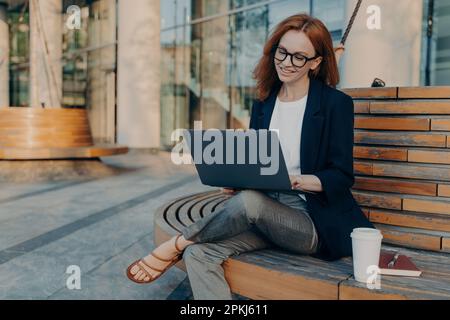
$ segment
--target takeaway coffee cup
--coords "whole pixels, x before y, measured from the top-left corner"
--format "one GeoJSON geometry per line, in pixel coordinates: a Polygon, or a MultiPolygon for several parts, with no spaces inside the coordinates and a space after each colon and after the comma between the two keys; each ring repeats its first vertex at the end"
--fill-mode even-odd
{"type": "Polygon", "coordinates": [[[354,276],[357,281],[366,283],[368,278],[373,274],[371,272],[367,272],[369,267],[372,265],[378,266],[381,247],[381,242],[383,237],[381,233],[378,229],[370,228],[355,228],[351,234],[352,241],[353,261],[354,276]]]}

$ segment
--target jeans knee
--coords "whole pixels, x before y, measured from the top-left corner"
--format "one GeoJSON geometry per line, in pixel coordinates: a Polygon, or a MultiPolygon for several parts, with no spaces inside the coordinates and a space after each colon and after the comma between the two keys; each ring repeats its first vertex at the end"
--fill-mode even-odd
{"type": "Polygon", "coordinates": [[[241,192],[241,197],[244,204],[245,210],[246,215],[249,220],[253,222],[259,219],[260,218],[263,211],[261,205],[263,201],[265,196],[262,192],[254,190],[245,190],[241,192]]]}
{"type": "Polygon", "coordinates": [[[189,260],[193,258],[200,258],[204,257],[205,252],[204,251],[201,244],[191,244],[185,248],[183,254],[183,258],[185,261],[189,260]]]}
{"type": "Polygon", "coordinates": [[[186,265],[193,264],[199,265],[199,263],[203,265],[206,264],[221,264],[226,257],[223,253],[216,249],[214,249],[213,244],[203,243],[198,243],[196,244],[192,244],[186,247],[183,253],[183,259],[186,265]]]}

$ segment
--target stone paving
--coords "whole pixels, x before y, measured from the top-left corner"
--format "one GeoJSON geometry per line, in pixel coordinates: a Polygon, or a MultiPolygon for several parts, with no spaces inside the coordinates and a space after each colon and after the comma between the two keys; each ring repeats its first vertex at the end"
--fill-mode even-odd
{"type": "Polygon", "coordinates": [[[0,299],[179,299],[190,298],[189,284],[183,271],[173,268],[156,282],[149,285],[138,285],[128,280],[125,275],[126,267],[133,261],[153,249],[153,215],[156,209],[167,201],[182,195],[212,189],[202,185],[193,166],[177,166],[171,163],[169,152],[160,152],[156,155],[131,150],[129,154],[101,159],[109,165],[129,169],[116,176],[80,181],[67,181],[31,183],[0,183],[0,299]],[[67,283],[72,275],[65,272],[72,265],[79,267],[81,272],[81,289],[69,289],[67,283]]]}

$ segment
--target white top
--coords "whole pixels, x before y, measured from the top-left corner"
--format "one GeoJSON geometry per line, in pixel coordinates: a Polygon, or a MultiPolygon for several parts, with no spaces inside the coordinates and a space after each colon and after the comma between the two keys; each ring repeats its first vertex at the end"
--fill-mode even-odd
{"type": "MultiPolygon", "coordinates": [[[[282,151],[284,156],[288,172],[291,175],[301,175],[300,162],[300,152],[301,134],[305,109],[308,95],[307,95],[298,100],[289,102],[283,102],[277,97],[274,109],[271,118],[269,130],[278,130],[278,134],[282,151]]],[[[302,194],[298,195],[306,201],[306,197],[302,194]]]]}

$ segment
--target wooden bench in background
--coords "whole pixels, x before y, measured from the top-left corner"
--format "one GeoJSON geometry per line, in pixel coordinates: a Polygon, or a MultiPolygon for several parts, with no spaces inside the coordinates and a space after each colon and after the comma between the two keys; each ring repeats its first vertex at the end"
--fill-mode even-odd
{"type": "Polygon", "coordinates": [[[128,153],[128,147],[110,143],[96,143],[92,136],[87,111],[84,109],[64,108],[0,107],[0,182],[27,182],[72,180],[97,178],[119,174],[123,170],[103,162],[100,158],[128,153]]]}
{"type": "Polygon", "coordinates": [[[114,144],[95,144],[92,137],[86,109],[56,108],[45,109],[41,108],[17,107],[0,108],[0,160],[26,160],[49,159],[81,159],[102,157],[128,153],[128,147],[114,144]]]}
{"type": "MultiPolygon", "coordinates": [[[[364,284],[356,282],[352,275],[352,259],[348,257],[332,262],[327,262],[307,256],[294,255],[280,250],[262,250],[246,253],[230,258],[224,263],[225,275],[233,292],[254,299],[450,299],[450,87],[428,87],[424,88],[384,88],[350,89],[343,90],[355,100],[355,141],[354,154],[355,184],[352,191],[364,212],[383,234],[383,250],[399,250],[410,257],[423,272],[421,277],[415,278],[382,276],[380,290],[368,290],[364,284]]],[[[177,199],[160,208],[155,215],[155,242],[158,244],[166,240],[183,227],[220,208],[229,197],[216,189],[209,192],[191,195],[177,199]]],[[[186,269],[181,261],[178,267],[186,269]]]]}

